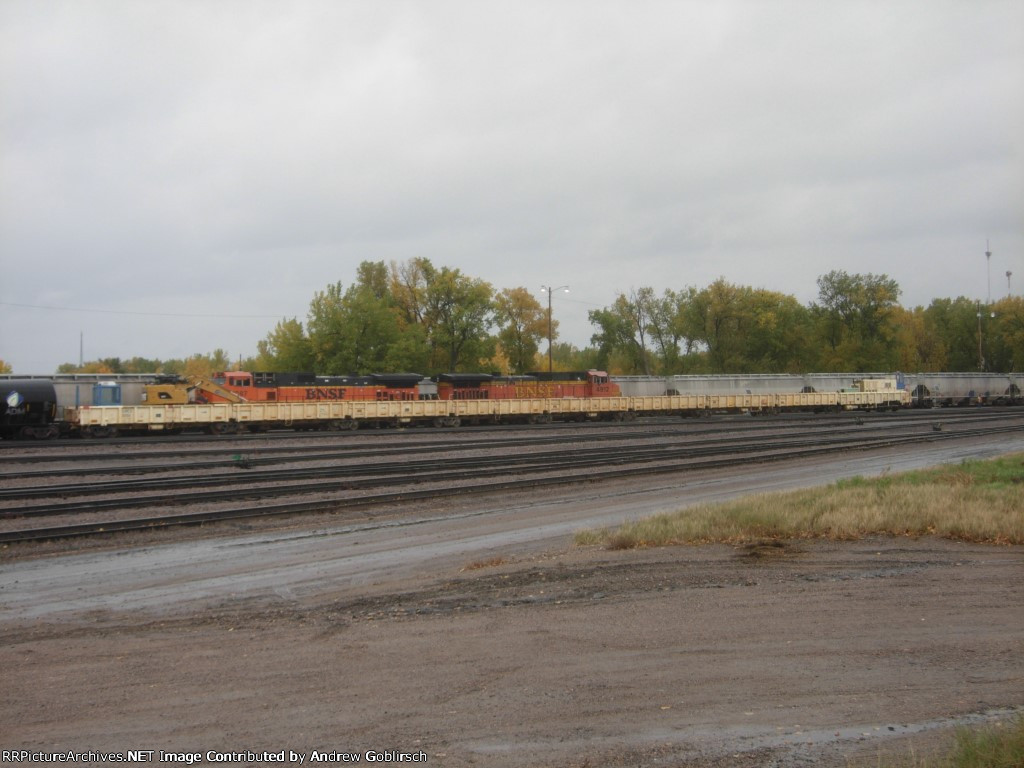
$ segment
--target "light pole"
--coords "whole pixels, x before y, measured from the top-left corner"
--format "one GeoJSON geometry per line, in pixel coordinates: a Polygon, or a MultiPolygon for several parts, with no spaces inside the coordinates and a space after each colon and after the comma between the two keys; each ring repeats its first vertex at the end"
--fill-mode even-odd
{"type": "Polygon", "coordinates": [[[987,304],[991,305],[991,284],[990,273],[991,253],[988,240],[986,240],[986,253],[985,251],[987,268],[987,304]]]}
{"type": "Polygon", "coordinates": [[[989,311],[987,313],[982,311],[981,304],[979,300],[977,306],[978,330],[978,349],[979,369],[980,373],[985,371],[986,364],[983,352],[983,340],[982,319],[986,313],[990,319],[994,319],[996,315],[995,312],[989,311]]]}
{"type": "Polygon", "coordinates": [[[552,370],[552,292],[562,290],[568,294],[570,286],[564,285],[553,288],[549,286],[541,286],[541,290],[547,292],[548,296],[548,310],[547,314],[548,326],[548,335],[549,347],[548,351],[549,369],[550,374],[552,370]]]}

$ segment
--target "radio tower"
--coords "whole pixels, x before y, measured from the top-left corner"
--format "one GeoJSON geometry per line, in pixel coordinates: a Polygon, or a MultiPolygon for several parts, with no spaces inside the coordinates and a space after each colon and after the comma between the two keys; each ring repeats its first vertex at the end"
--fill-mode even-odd
{"type": "Polygon", "coordinates": [[[991,291],[990,268],[991,252],[989,246],[989,241],[987,238],[986,243],[986,251],[985,253],[987,261],[987,304],[991,305],[991,291]]]}

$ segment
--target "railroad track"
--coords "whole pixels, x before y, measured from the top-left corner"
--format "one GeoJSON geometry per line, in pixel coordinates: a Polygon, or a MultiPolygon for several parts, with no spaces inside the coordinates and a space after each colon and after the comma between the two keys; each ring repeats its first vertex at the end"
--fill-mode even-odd
{"type": "MultiPolygon", "coordinates": [[[[480,452],[515,451],[514,455],[505,455],[502,460],[510,464],[547,460],[557,455],[557,449],[565,449],[565,436],[511,440],[480,440],[456,443],[420,442],[399,447],[369,448],[346,447],[328,452],[310,452],[309,448],[291,447],[280,451],[274,448],[250,453],[237,452],[227,459],[223,450],[210,455],[219,458],[173,464],[138,463],[80,468],[60,468],[0,473],[0,481],[9,479],[30,480],[63,476],[163,474],[170,472],[231,469],[232,473],[195,477],[89,483],[76,482],[72,485],[0,488],[0,500],[38,497],[46,495],[84,495],[106,492],[135,492],[164,486],[185,485],[243,484],[264,480],[302,479],[321,476],[343,476],[351,473],[393,475],[401,469],[412,471],[422,467],[429,471],[460,466],[477,466],[491,460],[481,457],[454,459],[433,459],[410,461],[409,457],[431,457],[445,451],[480,452]],[[236,470],[285,464],[302,464],[326,461],[360,462],[355,466],[334,465],[312,469],[258,470],[240,474],[236,470]],[[367,463],[372,459],[385,459],[389,457],[403,457],[399,470],[393,462],[367,463]],[[526,448],[531,449],[530,454],[520,454],[526,448]]],[[[625,430],[586,438],[588,454],[601,459],[613,460],[624,450],[633,452],[645,450],[636,446],[617,446],[602,450],[591,448],[598,443],[621,443],[625,440],[664,441],[686,440],[692,443],[707,436],[681,430],[625,430]]],[[[751,438],[747,436],[731,437],[715,435],[715,444],[727,447],[740,447],[751,438]]],[[[826,435],[831,431],[825,426],[812,432],[802,426],[793,429],[800,436],[792,439],[802,443],[812,434],[826,435]]],[[[145,461],[181,458],[181,453],[161,454],[156,456],[146,455],[145,461]]],[[[656,446],[646,450],[663,451],[665,446],[656,446]]],[[[116,454],[122,461],[128,457],[123,454],[116,454]]],[[[63,464],[67,460],[61,457],[56,459],[63,464]]]]}
{"type": "MultiPolygon", "coordinates": [[[[240,489],[238,485],[252,485],[255,477],[248,472],[210,478],[210,484],[222,487],[189,493],[137,495],[143,491],[166,488],[168,479],[118,482],[42,489],[7,489],[0,499],[15,501],[67,493],[97,495],[115,493],[135,494],[127,498],[64,501],[1,511],[2,517],[41,517],[128,508],[218,502],[248,498],[261,499],[257,504],[201,511],[89,522],[0,532],[0,544],[200,524],[225,520],[364,508],[369,506],[471,494],[508,492],[553,485],[716,468],[733,465],[738,461],[763,462],[812,457],[838,452],[971,437],[1024,430],[1024,417],[941,431],[919,422],[901,431],[893,428],[882,433],[787,437],[770,440],[741,437],[721,439],[710,444],[619,446],[583,451],[549,451],[519,456],[504,455],[414,462],[269,471],[262,479],[272,485],[240,489]],[[269,504],[266,498],[299,495],[322,494],[320,499],[269,504]],[[404,487],[393,490],[400,481],[404,487]]],[[[174,484],[195,488],[198,480],[193,477],[174,484]]]]}
{"type": "MultiPolygon", "coordinates": [[[[96,444],[79,440],[48,450],[54,443],[18,443],[21,447],[44,448],[43,452],[7,458],[7,464],[24,465],[54,463],[69,466],[53,469],[0,471],[0,481],[73,475],[145,474],[168,469],[145,462],[175,460],[187,456],[189,470],[262,466],[288,462],[311,462],[355,457],[361,460],[366,458],[431,453],[451,446],[460,449],[519,449],[565,444],[565,434],[536,434],[537,427],[520,428],[527,436],[496,439],[492,437],[448,442],[435,436],[423,437],[421,433],[386,433],[384,445],[376,441],[372,444],[331,433],[310,433],[313,442],[329,441],[334,444],[322,452],[312,451],[308,439],[299,445],[283,445],[296,439],[293,432],[238,438],[216,438],[217,446],[211,447],[206,439],[169,449],[96,452],[98,447],[108,448],[117,444],[113,441],[96,444]],[[58,452],[65,448],[79,449],[76,453],[58,452]],[[88,467],[70,466],[84,463],[99,465],[88,467]]],[[[731,417],[721,420],[645,420],[644,425],[627,427],[603,425],[585,437],[588,443],[620,441],[624,439],[694,439],[707,433],[740,430],[745,433],[760,431],[799,430],[802,434],[885,424],[885,428],[935,422],[935,414],[942,413],[942,423],[950,426],[962,422],[977,424],[1024,418],[1024,409],[1010,409],[996,414],[986,411],[879,413],[810,418],[802,414],[752,420],[747,417],[731,417]]],[[[580,425],[545,425],[545,429],[571,429],[580,425]]],[[[128,441],[153,447],[155,438],[128,441]]]]}
{"type": "MultiPolygon", "coordinates": [[[[83,453],[69,455],[67,461],[84,460],[97,447],[140,446],[157,449],[140,452],[147,456],[203,455],[223,453],[225,445],[243,447],[250,444],[264,445],[270,442],[300,441],[306,445],[291,450],[307,450],[310,442],[347,443],[356,450],[362,440],[394,438],[436,444],[437,436],[485,434],[528,434],[532,440],[537,435],[554,435],[548,440],[563,440],[559,433],[572,431],[593,433],[592,440],[606,439],[606,433],[625,427],[605,422],[556,422],[536,425],[509,424],[422,429],[407,427],[392,429],[369,429],[351,432],[313,431],[298,432],[287,430],[228,435],[210,435],[199,432],[180,435],[127,436],[94,441],[77,438],[42,441],[0,440],[0,456],[17,455],[11,460],[23,463],[51,461],[50,452],[55,449],[78,449],[83,453]],[[36,455],[25,455],[26,450],[42,451],[36,455]]],[[[687,419],[654,415],[641,417],[638,431],[654,428],[682,428],[688,431],[715,431],[740,425],[745,430],[773,430],[785,425],[800,425],[817,428],[848,425],[856,421],[886,420],[892,423],[941,420],[952,423],[959,420],[992,419],[996,420],[1022,413],[1019,407],[987,406],[983,408],[955,408],[891,411],[854,411],[837,414],[803,412],[777,415],[704,415],[687,419]]],[[[98,460],[116,457],[118,453],[105,453],[98,460]]],[[[137,456],[141,453],[130,451],[126,455],[137,456]]]]}

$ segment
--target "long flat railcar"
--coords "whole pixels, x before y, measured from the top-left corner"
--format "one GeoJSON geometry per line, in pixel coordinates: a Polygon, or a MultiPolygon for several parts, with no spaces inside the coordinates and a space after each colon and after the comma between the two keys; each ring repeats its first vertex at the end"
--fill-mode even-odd
{"type": "Polygon", "coordinates": [[[398,401],[347,400],[302,402],[256,402],[129,406],[89,406],[67,410],[70,430],[84,436],[99,437],[128,432],[176,432],[188,429],[202,429],[215,433],[283,428],[306,429],[352,429],[367,425],[400,426],[418,424],[453,426],[465,423],[529,422],[542,423],[558,420],[619,420],[646,415],[668,414],[686,416],[714,413],[772,413],[801,410],[893,409],[910,405],[910,395],[902,389],[868,387],[853,391],[788,393],[683,395],[624,397],[418,400],[398,401]]]}

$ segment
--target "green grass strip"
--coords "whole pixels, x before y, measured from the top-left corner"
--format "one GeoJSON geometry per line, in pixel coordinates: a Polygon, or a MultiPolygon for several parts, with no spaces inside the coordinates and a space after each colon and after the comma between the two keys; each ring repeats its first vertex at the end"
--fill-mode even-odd
{"type": "Polygon", "coordinates": [[[935,536],[958,540],[999,544],[1024,544],[1024,454],[1013,454],[1002,457],[874,478],[857,477],[820,488],[748,496],[730,502],[699,505],[629,523],[613,528],[577,532],[575,542],[579,546],[595,545],[613,549],[711,543],[740,543],[758,540],[819,538],[850,540],[873,535],[910,536],[935,536]]]}

